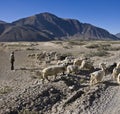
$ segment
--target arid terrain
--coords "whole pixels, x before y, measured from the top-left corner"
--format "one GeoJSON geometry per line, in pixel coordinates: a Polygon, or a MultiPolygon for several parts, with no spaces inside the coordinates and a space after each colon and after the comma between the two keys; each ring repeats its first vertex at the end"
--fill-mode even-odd
{"type": "Polygon", "coordinates": [[[41,80],[41,71],[48,66],[57,64],[57,61],[53,59],[49,62],[45,59],[47,58],[38,59],[36,55],[45,52],[49,53],[52,52],[56,52],[59,54],[66,56],[71,56],[75,58],[81,57],[85,57],[89,58],[94,62],[93,64],[95,68],[99,68],[99,63],[103,62],[109,65],[114,64],[112,63],[120,61],[120,41],[56,41],[50,42],[1,42],[0,45],[0,114],[120,114],[120,87],[117,82],[113,80],[111,74],[106,75],[101,83],[91,86],[89,85],[90,77],[90,71],[83,70],[79,70],[78,74],[70,74],[68,77],[65,72],[65,75],[59,74],[55,80],[53,76],[48,77],[51,81],[49,82],[45,80],[44,85],[41,80]],[[15,53],[15,70],[10,70],[10,62],[9,58],[12,51],[16,52],[15,53]]]}

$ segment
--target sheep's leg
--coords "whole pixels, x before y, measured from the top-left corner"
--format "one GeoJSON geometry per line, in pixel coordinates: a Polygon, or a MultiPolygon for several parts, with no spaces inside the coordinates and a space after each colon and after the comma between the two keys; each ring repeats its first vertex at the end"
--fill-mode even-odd
{"type": "Polygon", "coordinates": [[[78,70],[76,70],[75,73],[76,76],[78,74],[78,70]]]}
{"type": "Polygon", "coordinates": [[[55,74],[54,79],[55,80],[57,76],[57,74],[55,74]]]}
{"type": "Polygon", "coordinates": [[[68,71],[67,74],[67,76],[70,76],[70,71],[68,71]]]}
{"type": "Polygon", "coordinates": [[[51,81],[48,79],[48,76],[44,77],[49,81],[47,82],[51,81]]]}
{"type": "Polygon", "coordinates": [[[94,71],[94,67],[92,66],[90,69],[90,71],[94,71]]]}
{"type": "Polygon", "coordinates": [[[92,80],[90,80],[90,86],[92,86],[92,80]]]}
{"type": "Polygon", "coordinates": [[[63,70],[63,75],[65,75],[64,71],[63,70]]]}
{"type": "Polygon", "coordinates": [[[117,83],[120,84],[120,76],[118,75],[117,79],[117,83]]]}
{"type": "Polygon", "coordinates": [[[116,81],[117,77],[117,73],[116,75],[113,75],[113,80],[116,81]]]}
{"type": "Polygon", "coordinates": [[[42,78],[42,84],[44,84],[44,80],[45,81],[43,77],[42,78]]]}
{"type": "Polygon", "coordinates": [[[95,85],[95,80],[92,80],[90,83],[91,86],[95,85]]]}
{"type": "Polygon", "coordinates": [[[94,81],[91,77],[90,82],[90,86],[94,85],[93,84],[93,80],[94,81]]]}
{"type": "Polygon", "coordinates": [[[94,77],[93,79],[94,76],[90,76],[92,77],[90,80],[90,84],[91,86],[97,83],[97,81],[94,77]]]}
{"type": "Polygon", "coordinates": [[[44,79],[44,75],[43,73],[42,80],[42,84],[44,84],[45,78],[44,79]]]}
{"type": "Polygon", "coordinates": [[[100,81],[99,82],[96,78],[94,81],[94,84],[98,84],[100,81]]]}
{"type": "Polygon", "coordinates": [[[94,81],[93,76],[94,75],[91,75],[90,80],[90,86],[94,85],[93,84],[93,79],[94,81]]]}

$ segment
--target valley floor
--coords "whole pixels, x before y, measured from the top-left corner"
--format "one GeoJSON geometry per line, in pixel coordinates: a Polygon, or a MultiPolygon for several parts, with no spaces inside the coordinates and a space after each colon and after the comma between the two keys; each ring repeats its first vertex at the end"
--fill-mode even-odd
{"type": "Polygon", "coordinates": [[[0,43],[0,114],[8,113],[9,114],[14,113],[23,114],[26,110],[26,113],[33,113],[37,114],[38,112],[41,114],[120,114],[120,87],[115,81],[111,80],[111,74],[104,77],[103,82],[94,86],[90,87],[89,84],[89,80],[86,74],[80,72],[77,76],[75,75],[71,75],[68,77],[65,75],[58,75],[57,80],[50,79],[54,81],[48,82],[46,80],[45,84],[42,84],[39,73],[37,76],[37,72],[41,71],[46,65],[38,63],[37,58],[29,58],[28,55],[33,54],[39,53],[42,51],[55,51],[59,53],[66,54],[71,54],[76,57],[79,57],[84,55],[89,56],[89,53],[95,54],[93,52],[97,51],[96,47],[94,48],[90,48],[91,44],[92,45],[98,44],[111,45],[113,50],[107,50],[110,54],[107,56],[94,56],[96,55],[91,56],[91,59],[94,60],[94,66],[97,67],[100,62],[106,62],[107,65],[120,61],[120,51],[119,46],[120,42],[115,41],[107,42],[103,41],[99,42],[87,42],[82,41],[78,43],[68,42],[39,42],[33,43],[29,42],[25,43],[24,42],[18,43],[0,43]],[[15,70],[13,71],[10,70],[10,63],[9,58],[11,51],[15,51],[15,70]],[[74,90],[68,89],[74,84],[74,90]]]}

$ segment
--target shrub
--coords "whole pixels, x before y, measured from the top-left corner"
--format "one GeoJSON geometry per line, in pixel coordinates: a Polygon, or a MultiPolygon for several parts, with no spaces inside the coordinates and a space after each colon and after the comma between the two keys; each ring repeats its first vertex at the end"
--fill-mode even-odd
{"type": "Polygon", "coordinates": [[[100,46],[97,44],[89,44],[91,45],[87,45],[86,48],[93,48],[91,49],[95,48],[98,48],[100,46]]]}
{"type": "Polygon", "coordinates": [[[107,56],[109,53],[107,51],[101,50],[100,51],[94,52],[93,51],[85,55],[85,57],[92,57],[96,56],[100,57],[107,56]]]}
{"type": "Polygon", "coordinates": [[[119,51],[120,50],[120,46],[118,47],[113,47],[108,50],[110,51],[119,51]]]}
{"type": "Polygon", "coordinates": [[[85,42],[81,41],[69,41],[67,42],[71,45],[85,45],[85,42]]]}
{"type": "Polygon", "coordinates": [[[109,44],[89,44],[91,45],[87,45],[86,48],[94,49],[93,48],[104,50],[109,50],[109,49],[111,45],[109,44]]]}
{"type": "Polygon", "coordinates": [[[62,45],[64,43],[60,41],[54,41],[51,43],[60,44],[62,45]]]}

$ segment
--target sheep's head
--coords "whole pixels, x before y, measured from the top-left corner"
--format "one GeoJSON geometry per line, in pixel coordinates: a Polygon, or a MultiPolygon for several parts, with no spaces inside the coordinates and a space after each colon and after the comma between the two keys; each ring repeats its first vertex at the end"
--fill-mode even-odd
{"type": "Polygon", "coordinates": [[[116,61],[115,63],[114,61],[113,66],[115,66],[116,68],[117,64],[116,61]]]}
{"type": "Polygon", "coordinates": [[[118,63],[117,64],[116,68],[120,68],[120,62],[118,63]]]}
{"type": "Polygon", "coordinates": [[[68,63],[67,63],[60,64],[64,67],[67,67],[68,65],[68,63]]]}
{"type": "Polygon", "coordinates": [[[99,67],[104,70],[106,69],[106,63],[100,63],[99,67]]]}

